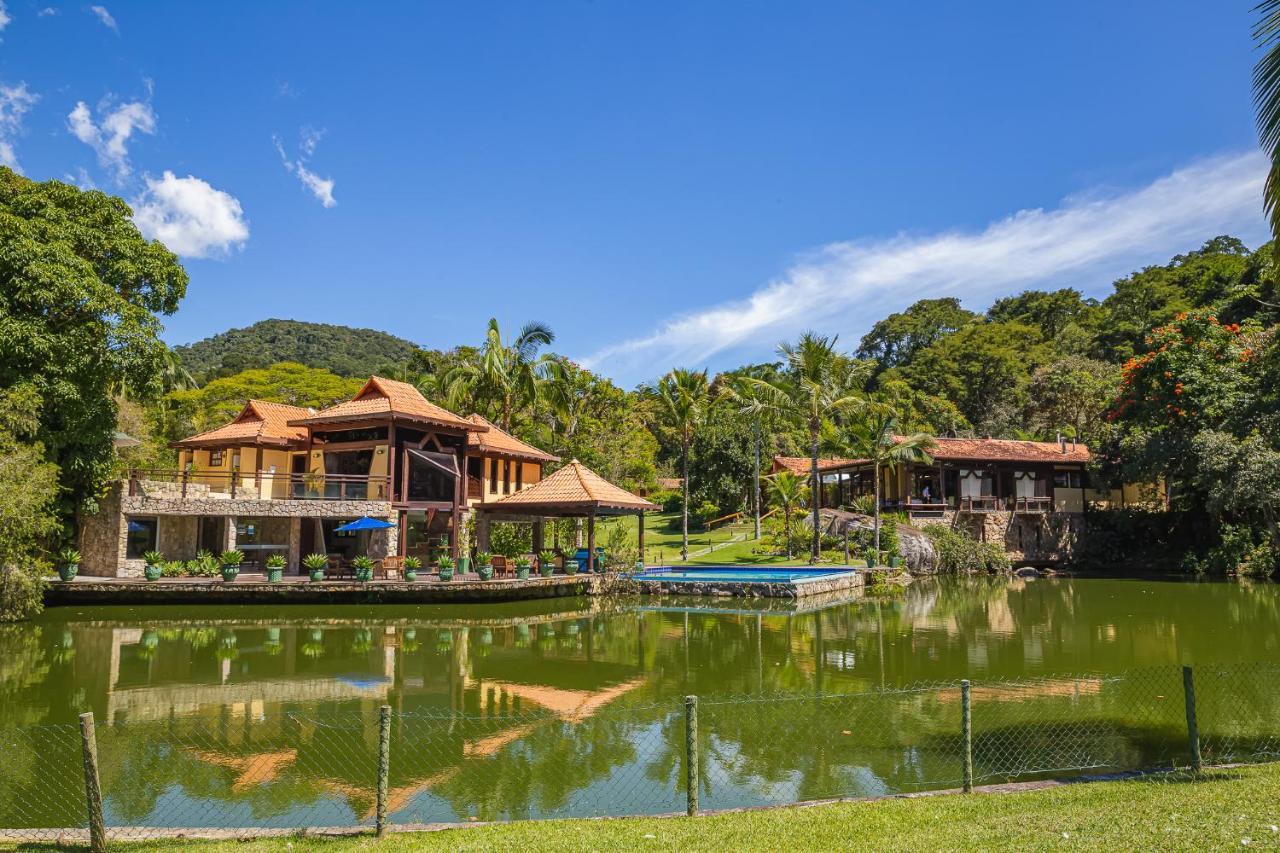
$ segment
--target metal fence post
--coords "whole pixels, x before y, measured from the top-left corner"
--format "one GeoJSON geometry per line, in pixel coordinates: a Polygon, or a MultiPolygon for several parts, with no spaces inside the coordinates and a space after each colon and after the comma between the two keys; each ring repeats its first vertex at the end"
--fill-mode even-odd
{"type": "Polygon", "coordinates": [[[90,849],[95,853],[105,853],[106,847],[105,825],[98,767],[95,726],[93,714],[90,712],[80,715],[80,724],[84,775],[90,834],[90,849]]]}
{"type": "Polygon", "coordinates": [[[1196,704],[1193,671],[1192,666],[1183,666],[1183,679],[1185,708],[1191,764],[1193,771],[1198,772],[1202,769],[1202,760],[1196,712],[1196,704]]]}
{"type": "Polygon", "coordinates": [[[971,687],[970,680],[961,680],[962,739],[963,743],[963,791],[971,794],[973,787],[972,723],[971,706],[971,687]]]}
{"type": "Polygon", "coordinates": [[[389,771],[390,744],[391,706],[385,705],[381,707],[380,716],[376,817],[376,834],[380,837],[384,834],[386,824],[389,771]]]}
{"type": "Polygon", "coordinates": [[[698,811],[699,776],[698,765],[698,744],[697,699],[696,695],[689,695],[685,700],[686,734],[686,777],[687,815],[695,816],[698,811]]]}

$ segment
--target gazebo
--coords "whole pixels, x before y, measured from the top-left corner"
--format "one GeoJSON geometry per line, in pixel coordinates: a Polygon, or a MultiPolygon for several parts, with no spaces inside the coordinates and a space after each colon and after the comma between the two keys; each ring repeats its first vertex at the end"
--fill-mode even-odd
{"type": "Polygon", "coordinates": [[[595,542],[595,521],[597,517],[609,517],[635,514],[637,518],[638,542],[641,563],[644,555],[644,512],[658,510],[658,506],[609,482],[575,459],[542,480],[524,489],[492,502],[482,504],[476,508],[484,522],[503,521],[534,523],[534,552],[542,551],[541,522],[545,518],[585,517],[587,525],[588,570],[593,569],[596,557],[595,542]]]}

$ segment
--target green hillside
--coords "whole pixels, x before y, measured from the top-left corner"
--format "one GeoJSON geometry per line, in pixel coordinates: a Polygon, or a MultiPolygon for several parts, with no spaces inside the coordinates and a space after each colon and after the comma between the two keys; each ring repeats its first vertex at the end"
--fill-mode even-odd
{"type": "Polygon", "coordinates": [[[188,345],[175,348],[187,370],[200,382],[282,362],[295,362],[313,367],[326,369],[341,376],[364,377],[377,372],[395,372],[409,361],[418,348],[414,343],[380,331],[290,320],[268,319],[242,329],[233,329],[188,345]]]}

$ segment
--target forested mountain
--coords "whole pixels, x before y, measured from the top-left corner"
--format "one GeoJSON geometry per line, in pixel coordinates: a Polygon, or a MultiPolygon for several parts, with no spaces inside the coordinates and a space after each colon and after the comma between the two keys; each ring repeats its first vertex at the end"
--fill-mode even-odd
{"type": "Polygon", "coordinates": [[[381,331],[291,320],[269,319],[241,329],[233,329],[189,345],[175,348],[184,368],[201,384],[215,378],[232,375],[248,369],[259,369],[283,362],[293,362],[324,369],[344,377],[365,377],[374,373],[399,373],[419,349],[415,344],[381,331]]]}

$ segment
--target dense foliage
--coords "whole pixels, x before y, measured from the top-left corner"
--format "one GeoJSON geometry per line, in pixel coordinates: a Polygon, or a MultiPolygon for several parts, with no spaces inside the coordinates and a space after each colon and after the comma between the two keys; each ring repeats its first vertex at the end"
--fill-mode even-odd
{"type": "Polygon", "coordinates": [[[387,374],[399,377],[419,349],[413,343],[381,331],[293,320],[268,319],[244,328],[232,329],[189,345],[174,348],[188,372],[200,383],[252,369],[262,369],[281,362],[295,362],[343,376],[365,378],[373,374],[387,374]]]}

